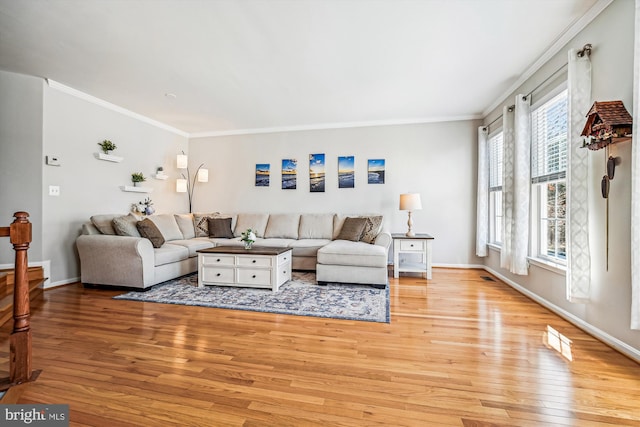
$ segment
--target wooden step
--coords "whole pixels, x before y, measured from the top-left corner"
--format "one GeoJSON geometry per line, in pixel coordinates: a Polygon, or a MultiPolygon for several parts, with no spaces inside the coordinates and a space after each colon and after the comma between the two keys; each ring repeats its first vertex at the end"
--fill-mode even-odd
{"type": "MultiPolygon", "coordinates": [[[[13,270],[0,270],[0,325],[2,325],[12,318],[13,314],[13,298],[15,274],[13,270]]],[[[27,274],[29,281],[29,289],[30,301],[33,301],[42,296],[43,292],[42,285],[45,280],[42,267],[29,267],[27,274]]]]}

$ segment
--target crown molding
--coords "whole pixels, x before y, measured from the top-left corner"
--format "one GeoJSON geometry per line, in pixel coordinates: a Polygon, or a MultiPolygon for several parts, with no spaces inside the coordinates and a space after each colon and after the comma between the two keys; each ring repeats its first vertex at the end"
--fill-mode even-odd
{"type": "Polygon", "coordinates": [[[70,87],[53,80],[47,78],[46,81],[49,87],[91,103],[132,118],[137,120],[184,137],[189,137],[188,133],[145,116],[134,112],[101,99],[70,87]]]}
{"type": "Polygon", "coordinates": [[[347,122],[330,123],[303,125],[260,128],[252,128],[223,131],[214,131],[198,132],[189,134],[189,138],[193,139],[198,138],[229,136],[272,133],[304,131],[325,130],[365,127],[402,125],[421,124],[440,122],[479,120],[483,118],[482,114],[471,115],[442,117],[400,119],[396,119],[373,121],[347,122]]]}
{"type": "Polygon", "coordinates": [[[612,0],[599,0],[580,18],[573,24],[551,44],[540,57],[527,68],[524,72],[509,88],[488,107],[483,112],[484,119],[499,106],[537,71],[562,49],[566,45],[581,31],[588,25],[605,9],[614,1],[612,0]]]}

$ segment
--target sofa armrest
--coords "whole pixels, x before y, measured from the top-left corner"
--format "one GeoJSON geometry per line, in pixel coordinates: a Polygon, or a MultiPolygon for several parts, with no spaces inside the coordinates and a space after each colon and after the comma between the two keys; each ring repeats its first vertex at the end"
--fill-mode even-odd
{"type": "Polygon", "coordinates": [[[376,236],[374,243],[376,245],[382,246],[384,247],[387,254],[388,254],[389,250],[392,240],[391,234],[389,232],[383,231],[376,236]]]}
{"type": "Polygon", "coordinates": [[[155,257],[153,247],[150,241],[146,238],[108,235],[80,235],[76,241],[80,259],[81,279],[83,283],[100,284],[146,288],[154,283],[154,274],[155,257]]]}

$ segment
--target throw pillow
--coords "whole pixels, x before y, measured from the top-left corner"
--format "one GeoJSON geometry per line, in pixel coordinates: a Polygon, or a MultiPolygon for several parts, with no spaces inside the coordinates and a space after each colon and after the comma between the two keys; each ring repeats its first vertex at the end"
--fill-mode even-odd
{"type": "Polygon", "coordinates": [[[361,236],[361,241],[372,244],[374,243],[375,239],[379,232],[382,225],[383,216],[370,216],[368,217],[362,217],[366,220],[365,226],[362,237],[361,236]]]}
{"type": "Polygon", "coordinates": [[[214,238],[232,238],[234,237],[233,233],[231,229],[232,218],[208,218],[208,229],[209,237],[214,238]]]}
{"type": "Polygon", "coordinates": [[[366,223],[366,218],[359,218],[349,217],[345,219],[345,220],[341,230],[336,239],[337,240],[341,240],[360,241],[364,231],[366,223]]]}
{"type": "Polygon", "coordinates": [[[160,248],[164,244],[165,240],[160,231],[154,223],[150,219],[146,218],[141,221],[137,222],[136,226],[141,236],[150,240],[154,248],[160,248]]]}
{"type": "Polygon", "coordinates": [[[132,214],[128,215],[114,218],[112,221],[113,228],[117,235],[124,236],[141,237],[136,225],[139,220],[140,219],[132,214]]]}
{"type": "Polygon", "coordinates": [[[208,218],[214,217],[219,213],[194,213],[193,218],[195,233],[195,237],[209,237],[208,218]]]}

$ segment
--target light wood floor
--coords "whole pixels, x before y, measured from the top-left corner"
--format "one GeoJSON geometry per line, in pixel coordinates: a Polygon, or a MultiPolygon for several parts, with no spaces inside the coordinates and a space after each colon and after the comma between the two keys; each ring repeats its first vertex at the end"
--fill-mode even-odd
{"type": "MultiPolygon", "coordinates": [[[[391,280],[391,324],[386,324],[111,300],[120,291],[84,288],[78,284],[46,291],[42,302],[33,307],[33,368],[43,370],[37,381],[11,389],[17,403],[69,403],[71,426],[371,426],[601,426],[640,425],[640,366],[498,281],[484,281],[485,271],[434,269],[433,280],[407,277],[391,280]],[[548,325],[572,341],[570,360],[551,347],[544,338],[548,325]]],[[[8,373],[8,343],[11,321],[0,328],[0,377],[8,373]]]]}

